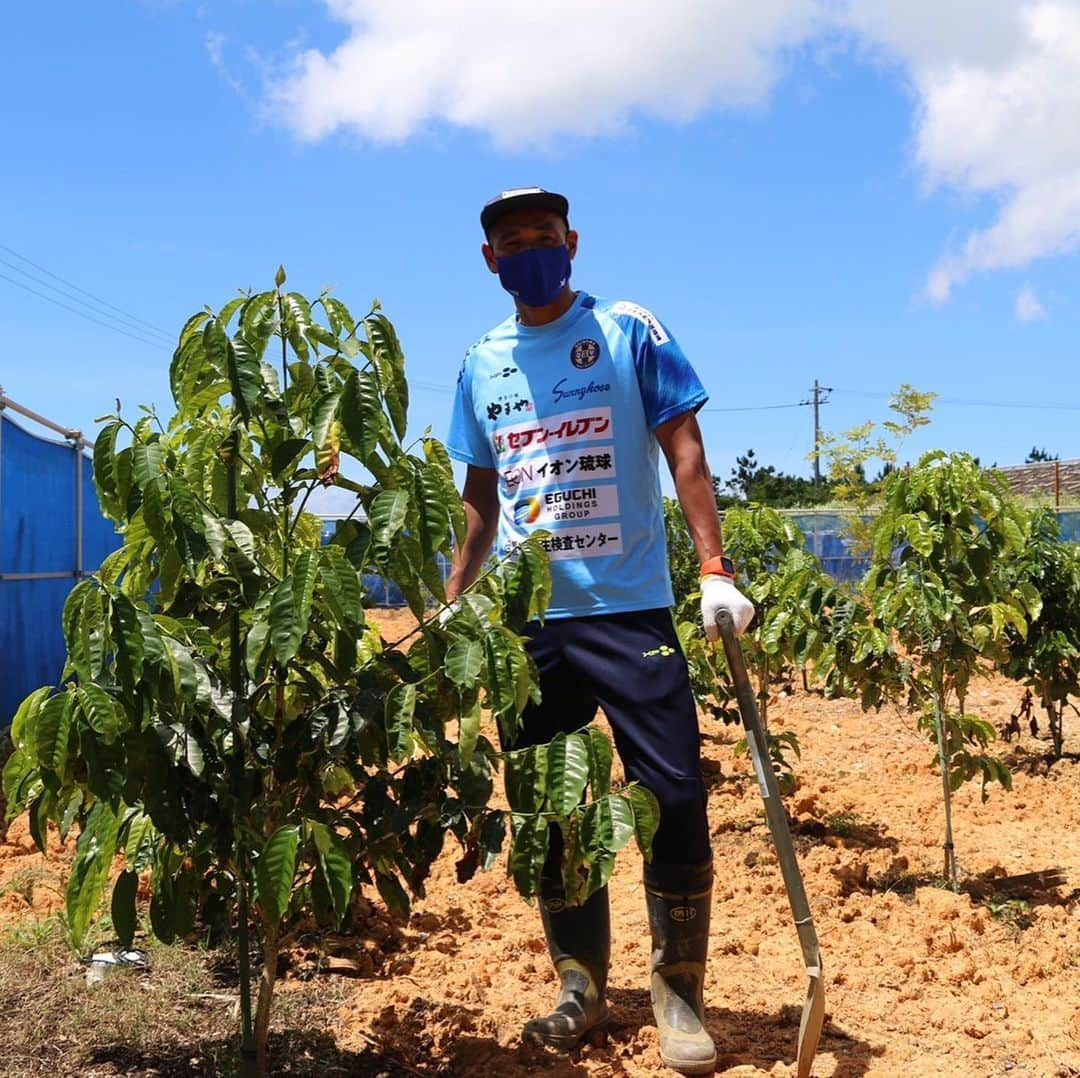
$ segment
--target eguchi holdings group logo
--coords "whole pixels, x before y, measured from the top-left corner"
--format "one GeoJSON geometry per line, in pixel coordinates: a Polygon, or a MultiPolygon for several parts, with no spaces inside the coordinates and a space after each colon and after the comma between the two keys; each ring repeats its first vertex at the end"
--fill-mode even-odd
{"type": "Polygon", "coordinates": [[[514,522],[519,525],[535,523],[539,516],[542,508],[540,499],[537,495],[519,500],[514,507],[514,522]]]}

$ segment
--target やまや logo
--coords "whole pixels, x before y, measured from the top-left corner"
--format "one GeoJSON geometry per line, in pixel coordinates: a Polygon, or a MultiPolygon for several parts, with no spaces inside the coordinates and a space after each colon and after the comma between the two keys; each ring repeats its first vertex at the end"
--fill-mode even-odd
{"type": "Polygon", "coordinates": [[[600,346],[597,340],[587,338],[577,341],[572,347],[570,353],[570,359],[575,368],[584,370],[595,364],[600,356],[600,346]]]}

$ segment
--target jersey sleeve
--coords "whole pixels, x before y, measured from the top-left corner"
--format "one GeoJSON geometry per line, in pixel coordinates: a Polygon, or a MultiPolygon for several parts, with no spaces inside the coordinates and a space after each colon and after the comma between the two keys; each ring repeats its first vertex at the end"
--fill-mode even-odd
{"type": "Polygon", "coordinates": [[[708,394],[679,344],[655,315],[639,305],[623,301],[613,305],[612,313],[630,339],[638,381],[647,422],[652,429],[686,412],[699,410],[708,399],[708,394]]]}
{"type": "Polygon", "coordinates": [[[491,447],[477,420],[472,398],[472,387],[468,369],[468,356],[459,373],[447,442],[447,450],[451,457],[468,464],[485,468],[495,468],[496,464],[491,447]]]}

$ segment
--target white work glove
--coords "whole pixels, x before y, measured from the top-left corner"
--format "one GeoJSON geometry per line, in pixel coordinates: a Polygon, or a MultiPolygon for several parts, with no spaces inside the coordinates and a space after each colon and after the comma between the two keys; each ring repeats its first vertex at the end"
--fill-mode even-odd
{"type": "Polygon", "coordinates": [[[454,599],[440,610],[436,619],[436,623],[439,628],[445,628],[447,624],[461,609],[461,603],[460,599],[454,599]]]}
{"type": "Polygon", "coordinates": [[[717,612],[722,609],[728,610],[731,614],[736,635],[741,635],[745,630],[754,616],[755,610],[753,605],[735,586],[730,577],[717,574],[709,574],[701,577],[701,610],[706,636],[709,641],[715,641],[720,634],[715,620],[717,612]]]}

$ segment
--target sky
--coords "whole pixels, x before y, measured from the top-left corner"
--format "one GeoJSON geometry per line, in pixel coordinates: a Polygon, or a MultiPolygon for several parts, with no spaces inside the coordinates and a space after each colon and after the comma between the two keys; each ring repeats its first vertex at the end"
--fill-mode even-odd
{"type": "Polygon", "coordinates": [[[938,394],[930,424],[901,446],[901,460],[935,447],[972,452],[985,463],[1019,464],[1035,445],[1065,459],[1079,457],[1080,219],[1080,0],[756,0],[549,0],[542,5],[492,0],[118,0],[92,5],[70,1],[18,7],[0,75],[3,140],[0,193],[0,385],[12,399],[92,437],[96,415],[148,401],[169,414],[168,365],[177,330],[192,311],[222,304],[240,288],[267,289],[280,262],[291,287],[310,295],[327,286],[357,311],[378,297],[403,340],[412,388],[410,431],[445,437],[457,371],[468,344],[512,311],[509,298],[480,260],[479,208],[500,189],[533,184],[566,193],[581,240],[571,283],[600,296],[632,300],[653,310],[681,343],[712,395],[700,419],[712,472],[726,479],[739,455],[753,447],[760,462],[807,476],[813,439],[812,382],[831,387],[820,420],[828,432],[889,418],[888,397],[903,383],[938,394]]]}

